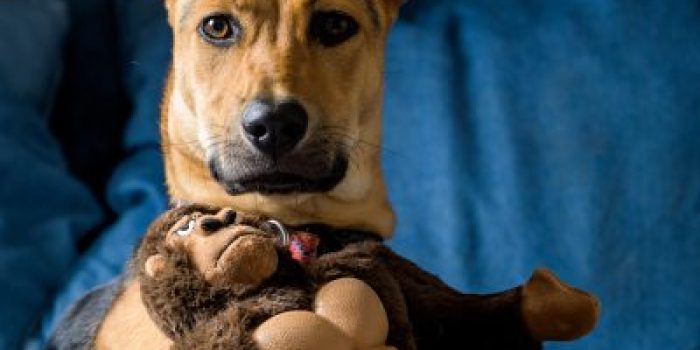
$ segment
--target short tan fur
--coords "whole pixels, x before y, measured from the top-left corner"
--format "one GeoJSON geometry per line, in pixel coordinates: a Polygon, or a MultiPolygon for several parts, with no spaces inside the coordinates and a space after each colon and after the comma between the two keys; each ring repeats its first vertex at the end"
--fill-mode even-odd
{"type": "Polygon", "coordinates": [[[169,19],[174,35],[173,63],[163,103],[161,124],[168,187],[173,200],[232,207],[238,210],[273,216],[291,224],[324,223],[336,226],[370,230],[388,237],[393,232],[395,218],[387,197],[380,164],[384,57],[384,47],[388,31],[397,14],[400,0],[167,0],[169,19]],[[304,156],[312,155],[330,161],[341,152],[347,154],[349,165],[344,177],[333,189],[319,193],[261,194],[256,192],[232,196],[213,177],[208,165],[213,158],[225,167],[247,167],[239,150],[248,146],[241,134],[240,120],[248,103],[261,96],[273,99],[297,99],[309,113],[308,131],[301,143],[309,148],[304,156]],[[312,16],[319,11],[338,11],[349,15],[359,23],[359,33],[337,47],[324,47],[310,38],[309,27],[312,16]],[[215,13],[232,13],[241,25],[240,38],[233,46],[222,48],[203,40],[198,30],[203,18],[215,13]]]}

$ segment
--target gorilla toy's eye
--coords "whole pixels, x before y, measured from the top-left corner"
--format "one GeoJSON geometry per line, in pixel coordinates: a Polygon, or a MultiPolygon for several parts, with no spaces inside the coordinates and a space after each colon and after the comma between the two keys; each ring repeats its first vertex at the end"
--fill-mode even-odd
{"type": "Polygon", "coordinates": [[[193,220],[189,220],[186,224],[179,228],[176,232],[177,235],[183,237],[190,235],[194,229],[196,225],[196,220],[192,219],[193,220]]]}
{"type": "Polygon", "coordinates": [[[359,30],[359,25],[355,19],[344,13],[337,11],[328,11],[326,12],[318,12],[312,15],[310,26],[310,34],[312,38],[316,40],[322,45],[326,47],[333,47],[341,44],[357,34],[359,30]]]}
{"type": "Polygon", "coordinates": [[[233,16],[224,14],[217,14],[205,18],[200,25],[199,30],[200,35],[207,41],[218,46],[228,46],[234,43],[239,38],[241,30],[240,24],[233,16]]]}

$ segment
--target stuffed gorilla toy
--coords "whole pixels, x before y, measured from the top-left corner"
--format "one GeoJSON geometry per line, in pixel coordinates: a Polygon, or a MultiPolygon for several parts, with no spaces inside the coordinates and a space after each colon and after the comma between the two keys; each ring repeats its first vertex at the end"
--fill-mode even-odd
{"type": "Polygon", "coordinates": [[[137,249],[132,264],[133,273],[140,279],[142,298],[151,317],[161,330],[171,338],[175,349],[414,349],[466,347],[473,349],[539,349],[544,340],[571,340],[589,333],[598,318],[598,303],[595,297],[565,285],[548,271],[540,270],[522,287],[491,295],[472,295],[459,293],[412,263],[397,255],[371,234],[351,231],[336,231],[322,226],[288,229],[278,223],[224,209],[195,205],[170,210],[154,222],[137,249]]]}

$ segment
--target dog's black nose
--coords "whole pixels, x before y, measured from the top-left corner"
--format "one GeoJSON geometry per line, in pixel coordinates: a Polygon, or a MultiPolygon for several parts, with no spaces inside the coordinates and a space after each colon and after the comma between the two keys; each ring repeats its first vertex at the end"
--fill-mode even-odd
{"type": "Polygon", "coordinates": [[[297,102],[292,100],[276,103],[270,100],[255,100],[249,104],[244,113],[242,123],[245,135],[256,148],[265,154],[277,157],[289,152],[304,138],[308,125],[308,116],[305,109],[297,102]]]}

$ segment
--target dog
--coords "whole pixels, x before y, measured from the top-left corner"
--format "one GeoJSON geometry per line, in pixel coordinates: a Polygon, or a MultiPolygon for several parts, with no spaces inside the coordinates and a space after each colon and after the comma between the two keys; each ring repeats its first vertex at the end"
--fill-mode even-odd
{"type": "MultiPolygon", "coordinates": [[[[168,19],[174,34],[173,60],[162,103],[161,129],[168,191],[174,203],[204,203],[277,218],[292,225],[314,223],[374,232],[388,238],[395,227],[395,217],[389,202],[380,164],[384,57],[384,48],[390,28],[397,16],[402,0],[166,0],[168,19]]],[[[138,283],[126,282],[97,333],[94,347],[98,349],[168,349],[172,343],[152,322],[141,302],[138,283]]]]}
{"type": "MultiPolygon", "coordinates": [[[[168,191],[175,206],[201,202],[214,207],[226,207],[267,218],[286,236],[284,224],[304,227],[321,242],[290,245],[290,251],[304,261],[323,254],[349,253],[354,266],[357,256],[351,251],[344,251],[351,243],[378,242],[391,236],[395,223],[380,165],[384,48],[390,27],[397,17],[402,0],[166,0],[168,19],[174,34],[173,60],[162,103],[161,129],[168,191]]],[[[478,349],[539,349],[543,340],[573,340],[588,333],[595,325],[600,311],[596,297],[566,285],[548,271],[537,271],[525,285],[501,293],[477,296],[460,293],[397,254],[387,253],[379,257],[395,277],[396,285],[403,293],[419,348],[447,348],[466,339],[478,349]]],[[[169,349],[174,343],[155,325],[142,301],[141,287],[133,275],[133,265],[121,281],[89,294],[77,303],[56,330],[52,348],[141,349],[169,349]]],[[[387,292],[387,286],[379,286],[374,292],[387,292]]]]}
{"type": "Polygon", "coordinates": [[[171,197],[176,201],[205,203],[278,218],[289,224],[320,222],[336,226],[368,230],[389,237],[394,227],[394,215],[388,200],[380,165],[381,122],[385,40],[400,6],[400,0],[302,0],[272,1],[238,0],[220,1],[168,0],[169,23],[174,29],[174,58],[165,94],[161,124],[167,183],[171,197]]]}

